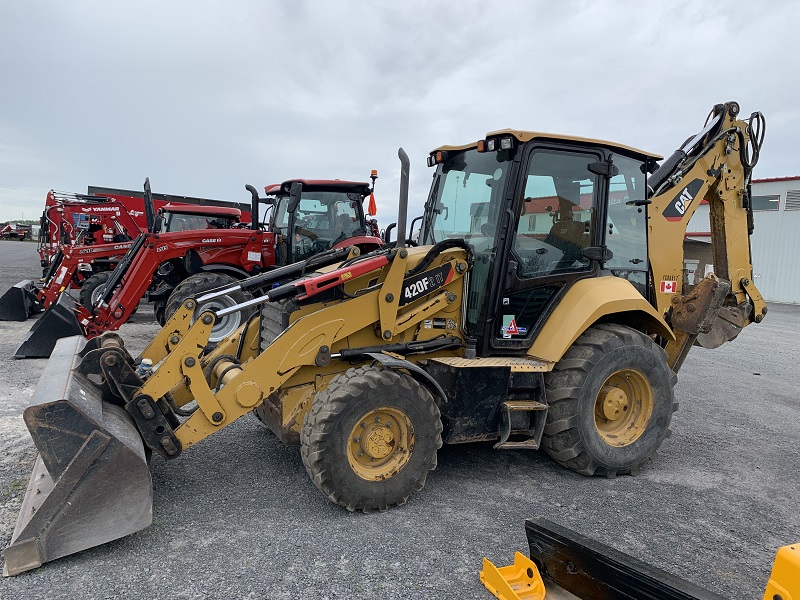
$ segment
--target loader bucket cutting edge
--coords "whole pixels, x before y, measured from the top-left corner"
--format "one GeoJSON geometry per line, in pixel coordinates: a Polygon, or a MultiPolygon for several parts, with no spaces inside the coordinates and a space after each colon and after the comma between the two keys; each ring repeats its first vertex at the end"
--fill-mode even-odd
{"type": "Polygon", "coordinates": [[[24,321],[42,310],[42,305],[38,298],[36,288],[32,280],[22,280],[7,290],[0,299],[0,321],[24,321]]]}
{"type": "Polygon", "coordinates": [[[34,392],[31,404],[24,412],[24,419],[39,452],[9,546],[1,553],[5,561],[3,574],[8,577],[35,568],[46,562],[126,536],[149,526],[152,521],[152,482],[141,437],[133,421],[123,408],[103,401],[100,389],[82,374],[72,368],[82,360],[78,354],[87,343],[83,337],[76,336],[59,340],[34,392]]]}
{"type": "Polygon", "coordinates": [[[14,358],[44,358],[49,357],[59,339],[71,336],[82,335],[83,331],[77,319],[75,311],[76,302],[68,293],[64,293],[59,296],[58,300],[49,307],[33,325],[14,354],[14,358]]]}

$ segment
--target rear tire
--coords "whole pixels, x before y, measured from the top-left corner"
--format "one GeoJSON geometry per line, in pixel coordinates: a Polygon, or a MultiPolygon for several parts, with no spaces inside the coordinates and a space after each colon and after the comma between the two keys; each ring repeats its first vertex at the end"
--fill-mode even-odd
{"type": "Polygon", "coordinates": [[[104,287],[111,275],[111,271],[104,271],[95,274],[86,279],[83,283],[80,289],[79,298],[80,304],[91,311],[97,301],[104,292],[104,287]]]}
{"type": "Polygon", "coordinates": [[[608,477],[637,472],[654,454],[668,435],[672,413],[679,407],[674,401],[673,387],[677,377],[668,366],[665,351],[644,334],[628,327],[614,324],[601,324],[588,328],[568,350],[552,371],[545,378],[548,413],[541,445],[552,458],[565,467],[585,475],[603,475],[608,477]]]}
{"type": "Polygon", "coordinates": [[[423,487],[429,471],[435,469],[437,449],[442,445],[442,425],[439,410],[429,390],[410,376],[399,372],[374,366],[362,366],[350,369],[334,378],[326,389],[317,395],[305,417],[300,434],[302,460],[314,484],[332,501],[352,511],[386,510],[390,507],[404,504],[409,496],[423,487]]]}
{"type": "MultiPolygon", "coordinates": [[[[174,288],[167,301],[165,312],[165,321],[169,319],[187,298],[197,298],[214,289],[226,286],[234,285],[239,281],[228,275],[210,272],[203,272],[189,277],[174,288]]],[[[237,330],[245,322],[246,314],[242,312],[235,312],[220,318],[213,326],[207,349],[213,349],[221,341],[237,330]]],[[[225,295],[198,304],[192,322],[206,310],[216,310],[244,302],[253,298],[250,293],[240,290],[236,290],[225,295]]]]}

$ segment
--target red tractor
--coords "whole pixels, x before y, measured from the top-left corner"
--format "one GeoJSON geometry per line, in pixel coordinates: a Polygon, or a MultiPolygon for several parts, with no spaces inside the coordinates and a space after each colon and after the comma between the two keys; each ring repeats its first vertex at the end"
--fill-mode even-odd
{"type": "MultiPolygon", "coordinates": [[[[41,287],[37,288],[31,280],[21,281],[6,292],[0,299],[0,321],[23,321],[53,304],[66,289],[80,289],[80,303],[91,309],[101,289],[118,263],[133,244],[134,236],[139,234],[139,227],[119,201],[104,198],[96,201],[63,202],[46,210],[43,218],[48,217],[49,231],[57,222],[47,214],[58,215],[58,229],[63,235],[61,245],[57,244],[55,253],[49,257],[52,246],[40,243],[40,256],[45,267],[41,287]],[[109,225],[114,228],[112,234],[105,228],[109,225]]],[[[192,229],[224,228],[233,229],[241,224],[242,211],[232,206],[205,206],[177,204],[166,204],[156,212],[148,180],[145,184],[146,212],[152,215],[152,222],[148,229],[152,232],[182,232],[192,229]]]]}
{"type": "Polygon", "coordinates": [[[0,235],[4,239],[12,239],[22,241],[31,238],[31,226],[22,224],[8,223],[1,227],[0,228],[0,235]]]}
{"type": "MultiPolygon", "coordinates": [[[[263,227],[255,217],[248,228],[219,229],[209,221],[210,230],[176,231],[174,217],[164,218],[163,229],[140,234],[113,271],[94,276],[101,280],[95,286],[90,277],[84,285],[92,289],[85,306],[64,293],[34,325],[14,355],[18,357],[48,357],[58,338],[80,334],[92,339],[106,331],[117,330],[129,317],[144,297],[153,302],[155,315],[162,324],[189,297],[198,297],[205,292],[232,285],[239,280],[267,270],[292,264],[319,253],[355,246],[363,253],[379,248],[383,241],[373,235],[364,215],[363,201],[374,189],[369,183],[332,180],[292,180],[267,188],[268,196],[261,199],[253,186],[246,186],[251,194],[251,214],[257,217],[260,203],[268,205],[269,217],[263,227]]],[[[235,311],[216,321],[210,340],[213,344],[234,332],[247,316],[235,311]]],[[[197,315],[204,310],[225,308],[249,300],[247,292],[237,290],[204,303],[198,302],[197,315]]]]}
{"type": "MultiPolygon", "coordinates": [[[[40,219],[39,252],[42,267],[46,269],[55,255],[62,246],[84,246],[115,243],[131,240],[140,232],[147,231],[145,196],[142,192],[90,186],[87,195],[50,190],[47,194],[44,211],[40,219]]],[[[251,221],[247,206],[215,200],[151,193],[149,197],[157,214],[165,210],[181,212],[184,207],[207,207],[215,211],[216,207],[238,210],[242,220],[251,221]]]]}

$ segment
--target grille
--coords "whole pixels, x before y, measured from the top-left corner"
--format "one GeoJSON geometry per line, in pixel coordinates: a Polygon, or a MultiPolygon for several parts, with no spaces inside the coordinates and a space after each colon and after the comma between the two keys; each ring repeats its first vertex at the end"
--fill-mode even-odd
{"type": "Polygon", "coordinates": [[[786,195],[785,210],[800,210],[800,190],[787,190],[786,195]]]}

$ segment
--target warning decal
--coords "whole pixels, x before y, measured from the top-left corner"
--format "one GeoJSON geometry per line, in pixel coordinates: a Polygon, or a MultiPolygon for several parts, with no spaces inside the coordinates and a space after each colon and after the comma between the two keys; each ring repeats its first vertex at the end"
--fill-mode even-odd
{"type": "Polygon", "coordinates": [[[502,336],[505,338],[509,338],[514,335],[525,335],[527,332],[527,328],[518,326],[516,322],[515,315],[503,315],[503,325],[501,329],[502,336]]]}

